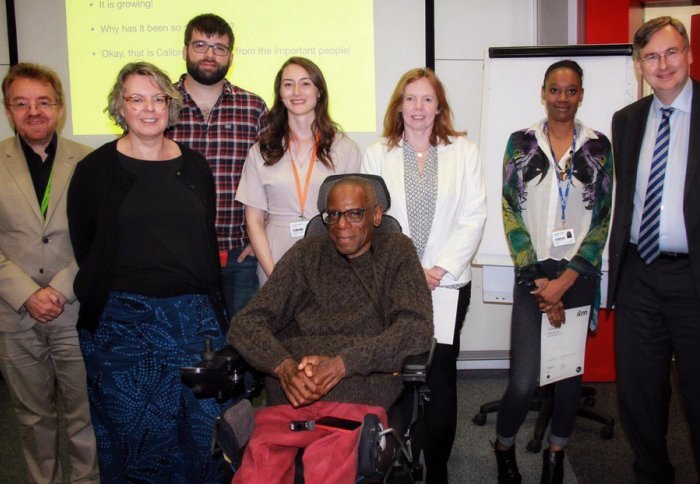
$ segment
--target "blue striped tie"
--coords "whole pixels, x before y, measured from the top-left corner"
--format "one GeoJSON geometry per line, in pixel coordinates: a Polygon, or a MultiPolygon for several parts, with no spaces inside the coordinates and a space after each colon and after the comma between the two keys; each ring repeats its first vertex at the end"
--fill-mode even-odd
{"type": "Polygon", "coordinates": [[[641,221],[638,243],[638,251],[641,258],[647,265],[652,263],[658,256],[660,252],[659,239],[661,207],[664,180],[668,154],[670,135],[670,118],[674,108],[662,108],[662,120],[658,129],[646,193],[644,208],[641,221]]]}

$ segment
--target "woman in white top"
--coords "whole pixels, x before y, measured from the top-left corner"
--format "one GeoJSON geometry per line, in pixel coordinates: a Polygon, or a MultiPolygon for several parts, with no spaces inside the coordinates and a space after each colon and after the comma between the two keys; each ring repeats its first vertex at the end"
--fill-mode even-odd
{"type": "MultiPolygon", "coordinates": [[[[552,327],[559,327],[565,320],[565,310],[587,306],[591,325],[596,322],[602,253],[606,242],[611,213],[612,189],[612,160],[610,143],[604,135],[584,125],[575,117],[583,96],[583,71],[575,61],[561,60],[550,65],[544,75],[541,96],[547,116],[530,127],[512,133],[506,147],[503,164],[502,204],[504,228],[515,269],[516,280],[511,322],[511,360],[508,386],[500,402],[496,427],[497,438],[494,447],[500,484],[519,484],[522,479],[517,466],[515,447],[516,435],[527,415],[540,371],[542,314],[546,314],[552,327]]],[[[543,452],[542,484],[559,484],[563,482],[563,461],[579,403],[581,373],[554,383],[553,409],[548,438],[549,445],[543,452]]]]}
{"type": "Polygon", "coordinates": [[[425,410],[423,424],[417,430],[413,448],[424,450],[428,482],[447,483],[447,465],[456,429],[456,361],[459,351],[460,332],[470,299],[471,279],[470,264],[481,238],[486,217],[485,190],[477,147],[452,127],[452,115],[443,86],[432,70],[417,68],[405,73],[396,86],[385,115],[383,137],[367,149],[362,166],[362,172],[383,176],[393,201],[390,212],[400,223],[404,231],[414,242],[423,266],[427,283],[432,291],[436,332],[438,343],[428,382],[431,389],[431,400],[425,410]]]}
{"type": "Polygon", "coordinates": [[[267,129],[261,134],[260,141],[251,148],[245,163],[235,199],[244,204],[248,235],[259,263],[258,274],[261,285],[265,282],[279,259],[304,233],[308,220],[318,213],[316,204],[320,185],[328,175],[360,171],[361,155],[357,146],[341,132],[328,114],[328,92],[322,72],[311,60],[301,57],[291,57],[282,66],[275,79],[275,100],[267,119],[267,129]]]}

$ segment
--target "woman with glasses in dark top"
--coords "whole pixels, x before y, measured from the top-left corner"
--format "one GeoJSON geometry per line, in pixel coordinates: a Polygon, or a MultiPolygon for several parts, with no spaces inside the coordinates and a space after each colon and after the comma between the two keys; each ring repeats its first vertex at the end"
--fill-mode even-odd
{"type": "Polygon", "coordinates": [[[152,64],[140,62],[125,65],[109,95],[107,113],[124,131],[122,136],[94,151],[79,163],[69,188],[68,211],[70,234],[79,270],[74,287],[81,304],[78,326],[80,342],[88,377],[88,392],[103,482],[213,482],[214,466],[210,454],[212,424],[222,408],[212,399],[198,400],[180,380],[179,367],[196,365],[207,338],[216,349],[225,343],[217,313],[220,305],[218,253],[214,226],[215,200],[213,177],[203,156],[163,136],[166,128],[176,122],[182,100],[166,74],[152,64]]]}

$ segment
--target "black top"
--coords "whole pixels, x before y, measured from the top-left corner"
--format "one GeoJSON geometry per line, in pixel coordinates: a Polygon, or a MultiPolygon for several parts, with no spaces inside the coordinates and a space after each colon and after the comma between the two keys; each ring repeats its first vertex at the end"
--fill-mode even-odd
{"type": "Polygon", "coordinates": [[[113,290],[135,293],[153,297],[168,297],[196,293],[208,294],[216,278],[208,262],[208,252],[201,249],[207,246],[206,212],[190,188],[177,179],[176,173],[182,166],[182,157],[160,162],[138,160],[119,153],[121,166],[136,176],[133,186],[123,200],[119,214],[119,243],[114,277],[113,290]]]}
{"type": "Polygon", "coordinates": [[[26,160],[40,207],[42,202],[50,176],[56,152],[57,144],[57,136],[54,132],[53,138],[45,150],[47,156],[45,160],[31,148],[24,140],[21,136],[19,137],[21,146],[26,160]]]}
{"type": "MultiPolygon", "coordinates": [[[[95,330],[110,291],[115,289],[115,277],[122,240],[128,240],[130,227],[119,227],[122,209],[126,204],[125,213],[134,210],[129,199],[137,184],[138,176],[122,166],[115,140],[95,150],[78,163],[69,188],[67,212],[72,246],[79,269],[74,282],[74,291],[81,304],[77,327],[95,330]]],[[[182,144],[178,144],[182,153],[181,167],[170,174],[165,174],[160,182],[173,188],[179,183],[188,193],[186,200],[192,205],[180,219],[184,230],[193,230],[190,214],[195,212],[204,214],[207,234],[201,236],[203,245],[189,250],[203,261],[197,269],[213,276],[201,278],[215,281],[206,293],[220,297],[218,249],[214,224],[216,198],[213,178],[208,163],[201,155],[182,144]]],[[[203,284],[194,283],[204,291],[203,284]]],[[[216,297],[214,302],[221,303],[220,298],[216,297]]]]}

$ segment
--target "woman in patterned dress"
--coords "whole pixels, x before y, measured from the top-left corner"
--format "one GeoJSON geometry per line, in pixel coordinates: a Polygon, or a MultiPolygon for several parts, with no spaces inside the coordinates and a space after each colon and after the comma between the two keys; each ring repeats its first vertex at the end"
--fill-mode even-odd
{"type": "Polygon", "coordinates": [[[78,322],[80,344],[86,368],[89,402],[95,432],[102,483],[190,483],[215,482],[217,470],[211,451],[212,427],[222,408],[214,399],[199,399],[181,382],[180,367],[197,364],[207,338],[215,350],[225,343],[218,315],[223,315],[215,224],[215,185],[207,162],[201,155],[163,136],[167,127],[177,122],[182,99],[167,75],[151,63],[139,62],[124,65],[109,95],[107,113],[125,131],[121,137],[98,148],[79,163],[70,184],[67,209],[71,239],[79,268],[74,287],[81,304],[78,322]]]}
{"type": "Polygon", "coordinates": [[[366,150],[362,167],[363,172],[383,176],[393,201],[390,212],[400,223],[404,231],[413,241],[422,263],[427,284],[433,292],[436,334],[438,343],[428,382],[431,389],[431,402],[425,407],[424,418],[415,433],[414,450],[424,452],[428,483],[448,483],[447,467],[456,429],[456,360],[459,352],[460,332],[469,303],[471,288],[471,262],[481,238],[486,217],[485,189],[477,147],[452,126],[452,115],[443,86],[432,70],[417,68],[409,71],[401,77],[389,102],[384,121],[383,137],[366,150]]]}
{"type": "MultiPolygon", "coordinates": [[[[565,60],[552,64],[545,73],[541,96],[546,108],[547,117],[528,128],[513,133],[509,138],[504,158],[502,203],[504,226],[516,273],[511,326],[511,367],[508,387],[500,403],[496,428],[497,440],[494,449],[497,458],[499,483],[520,483],[521,479],[516,463],[514,443],[515,437],[527,414],[540,369],[540,341],[542,313],[546,313],[552,326],[559,327],[564,321],[564,309],[590,305],[591,323],[595,326],[598,302],[597,291],[599,284],[602,252],[606,242],[611,211],[612,177],[611,144],[603,134],[583,125],[575,116],[583,97],[583,71],[576,62],[565,60]]],[[[553,414],[548,438],[549,446],[543,453],[542,483],[561,483],[563,479],[563,457],[573,427],[578,405],[581,379],[580,375],[556,382],[553,414]]]]}

